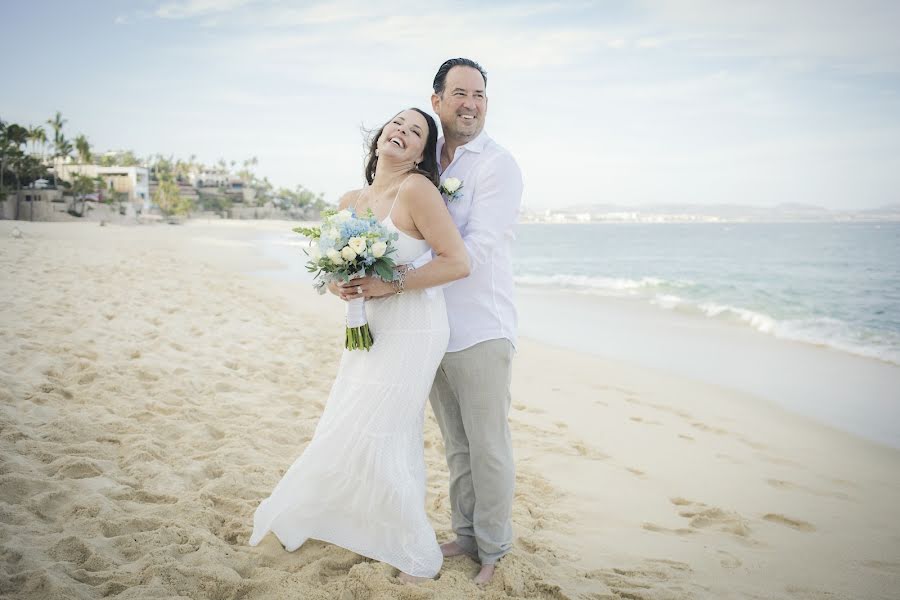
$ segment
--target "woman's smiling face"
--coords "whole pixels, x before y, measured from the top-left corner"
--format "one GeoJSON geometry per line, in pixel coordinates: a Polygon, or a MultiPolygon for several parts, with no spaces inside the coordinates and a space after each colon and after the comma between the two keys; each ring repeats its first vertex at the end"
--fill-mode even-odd
{"type": "Polygon", "coordinates": [[[378,140],[377,147],[379,151],[379,157],[388,156],[400,161],[407,161],[416,163],[421,162],[428,135],[428,125],[424,117],[416,111],[409,109],[401,112],[385,125],[378,140]]]}

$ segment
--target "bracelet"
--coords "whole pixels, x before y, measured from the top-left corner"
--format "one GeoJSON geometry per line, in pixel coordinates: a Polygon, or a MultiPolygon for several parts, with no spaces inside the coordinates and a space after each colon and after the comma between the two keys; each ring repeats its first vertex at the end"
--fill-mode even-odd
{"type": "Polygon", "coordinates": [[[391,283],[397,295],[404,293],[405,279],[407,274],[415,268],[410,265],[405,265],[397,269],[397,277],[391,283]]]}
{"type": "Polygon", "coordinates": [[[390,282],[396,295],[402,294],[404,290],[405,276],[405,270],[401,269],[397,269],[395,276],[395,278],[390,282]]]}

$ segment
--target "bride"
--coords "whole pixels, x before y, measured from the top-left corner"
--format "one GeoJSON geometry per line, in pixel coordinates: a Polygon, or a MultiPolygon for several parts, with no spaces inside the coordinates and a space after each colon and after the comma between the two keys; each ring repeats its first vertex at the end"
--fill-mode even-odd
{"type": "Polygon", "coordinates": [[[376,133],[370,147],[365,173],[368,186],[343,195],[339,208],[354,208],[358,214],[371,209],[378,219],[399,236],[393,256],[402,275],[390,283],[369,277],[341,286],[331,285],[330,290],[344,300],[365,297],[368,320],[374,343],[370,351],[345,350],[328,400],[311,442],[256,511],[250,544],[256,546],[269,531],[273,532],[288,551],[296,550],[309,538],[326,541],[398,568],[404,582],[435,577],[442,566],[442,554],[425,510],[425,470],[423,444],[424,406],[438,366],[448,345],[449,329],[443,295],[439,289],[426,290],[469,274],[469,260],[463,243],[437,188],[439,179],[436,158],[437,127],[432,117],[416,108],[401,111],[376,133]],[[420,268],[405,267],[430,250],[435,258],[420,268]]]}

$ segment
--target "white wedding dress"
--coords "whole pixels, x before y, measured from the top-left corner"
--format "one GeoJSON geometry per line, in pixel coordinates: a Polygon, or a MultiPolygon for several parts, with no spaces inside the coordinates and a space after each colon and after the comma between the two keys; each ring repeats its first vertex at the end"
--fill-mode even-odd
{"type": "MultiPolygon", "coordinates": [[[[326,541],[389,564],[410,575],[434,578],[442,565],[442,554],[425,510],[425,470],[423,440],[424,408],[437,368],[448,346],[449,328],[442,290],[417,290],[366,301],[366,311],[374,343],[370,350],[345,350],[327,404],[310,443],[255,512],[253,530],[249,543],[254,546],[271,530],[289,552],[298,548],[309,538],[326,541]]],[[[394,257],[396,264],[410,263],[430,250],[429,245],[398,230],[391,220],[391,211],[382,223],[399,234],[394,257]]]]}

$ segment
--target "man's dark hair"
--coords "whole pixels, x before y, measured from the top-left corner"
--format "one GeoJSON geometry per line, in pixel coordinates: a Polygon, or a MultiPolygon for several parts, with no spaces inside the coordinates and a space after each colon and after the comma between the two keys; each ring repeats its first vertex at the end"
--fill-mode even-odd
{"type": "Polygon", "coordinates": [[[439,68],[433,80],[433,89],[435,94],[442,95],[445,89],[447,73],[455,66],[463,66],[473,68],[480,72],[484,80],[486,88],[487,82],[487,77],[486,72],[481,65],[471,59],[463,58],[453,58],[445,61],[439,68]]]}

